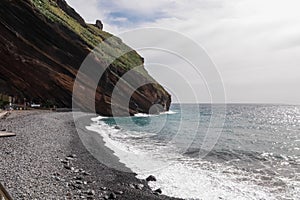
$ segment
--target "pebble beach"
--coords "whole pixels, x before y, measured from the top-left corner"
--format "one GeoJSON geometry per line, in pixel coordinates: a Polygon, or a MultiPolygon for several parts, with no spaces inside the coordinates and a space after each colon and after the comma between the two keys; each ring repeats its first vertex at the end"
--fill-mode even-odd
{"type": "MultiPolygon", "coordinates": [[[[16,137],[6,137],[0,138],[0,181],[8,191],[14,199],[103,199],[135,199],[139,200],[160,199],[174,199],[160,194],[150,189],[146,180],[141,180],[136,178],[134,172],[124,172],[113,169],[101,163],[89,153],[80,139],[75,127],[71,112],[27,111],[14,111],[0,120],[0,129],[16,133],[16,137]]],[[[109,150],[104,150],[97,155],[101,156],[108,157],[118,164],[118,159],[109,150]]],[[[91,132],[86,133],[93,135],[101,141],[101,137],[91,132]]]]}

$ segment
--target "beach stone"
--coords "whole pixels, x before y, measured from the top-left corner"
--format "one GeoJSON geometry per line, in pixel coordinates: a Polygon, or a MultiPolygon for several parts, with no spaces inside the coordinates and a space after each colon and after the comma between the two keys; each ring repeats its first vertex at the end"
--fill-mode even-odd
{"type": "Polygon", "coordinates": [[[156,177],[155,177],[152,175],[150,175],[150,176],[146,178],[146,180],[147,182],[152,181],[157,181],[156,177]]]}
{"type": "Polygon", "coordinates": [[[100,187],[101,190],[107,190],[107,187],[100,187]]]}
{"type": "Polygon", "coordinates": [[[5,154],[9,155],[9,154],[13,153],[9,151],[5,151],[5,154]]]}
{"type": "Polygon", "coordinates": [[[61,175],[57,172],[53,173],[53,176],[59,176],[61,175]]]}
{"type": "Polygon", "coordinates": [[[85,171],[84,171],[81,173],[85,176],[90,176],[91,174],[85,171]]]}
{"type": "Polygon", "coordinates": [[[109,196],[109,199],[116,199],[117,197],[117,195],[116,194],[112,192],[109,196]]]}
{"type": "Polygon", "coordinates": [[[156,192],[153,192],[153,194],[159,196],[160,194],[156,192]]]}
{"type": "Polygon", "coordinates": [[[78,176],[73,179],[77,180],[83,180],[83,178],[78,176]]]}
{"type": "Polygon", "coordinates": [[[62,160],[61,158],[60,162],[64,164],[69,165],[69,161],[65,160],[62,160]]]}
{"type": "Polygon", "coordinates": [[[105,194],[104,199],[108,200],[110,198],[108,197],[110,196],[106,195],[105,194]]]}
{"type": "Polygon", "coordinates": [[[115,193],[121,195],[125,193],[122,191],[116,191],[115,193]]]}
{"type": "Polygon", "coordinates": [[[70,161],[74,160],[74,158],[70,157],[65,157],[65,160],[70,161]]]}
{"type": "Polygon", "coordinates": [[[69,191],[66,195],[67,198],[71,198],[72,195],[69,191]]]}
{"type": "Polygon", "coordinates": [[[77,157],[76,154],[71,154],[66,157],[72,158],[76,158],[77,157]]]}
{"type": "Polygon", "coordinates": [[[74,169],[74,168],[68,165],[64,165],[64,167],[65,169],[73,171],[74,169]]]}
{"type": "Polygon", "coordinates": [[[116,129],[120,130],[121,128],[120,127],[116,125],[115,128],[116,129]]]}
{"type": "Polygon", "coordinates": [[[76,180],[75,183],[80,185],[84,183],[80,180],[76,180]]]}
{"type": "Polygon", "coordinates": [[[86,193],[88,195],[94,196],[95,195],[95,191],[93,190],[87,190],[86,193]]]}
{"type": "Polygon", "coordinates": [[[158,189],[157,189],[153,192],[160,194],[162,194],[162,190],[160,188],[158,189]]]}
{"type": "Polygon", "coordinates": [[[73,188],[76,189],[82,189],[82,187],[83,186],[79,185],[72,184],[73,188]]]}
{"type": "Polygon", "coordinates": [[[144,188],[144,185],[142,184],[137,184],[136,183],[135,188],[141,190],[144,188]]]}

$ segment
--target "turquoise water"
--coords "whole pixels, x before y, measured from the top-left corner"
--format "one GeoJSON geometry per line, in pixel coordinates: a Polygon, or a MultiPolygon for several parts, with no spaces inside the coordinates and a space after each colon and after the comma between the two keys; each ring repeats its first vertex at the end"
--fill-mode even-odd
{"type": "Polygon", "coordinates": [[[158,182],[152,183],[151,188],[162,188],[164,194],[190,199],[299,199],[300,193],[300,107],[283,105],[226,105],[192,104],[175,104],[171,106],[170,112],[157,115],[139,115],[128,118],[104,118],[93,124],[94,130],[103,135],[109,147],[116,152],[122,152],[116,154],[126,165],[139,174],[140,179],[152,173],[157,176],[158,182]]]}

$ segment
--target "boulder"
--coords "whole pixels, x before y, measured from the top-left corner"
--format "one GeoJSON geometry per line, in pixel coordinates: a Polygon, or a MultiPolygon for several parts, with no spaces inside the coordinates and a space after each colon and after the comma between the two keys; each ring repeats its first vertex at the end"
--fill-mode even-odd
{"type": "Polygon", "coordinates": [[[157,189],[153,192],[160,194],[162,194],[162,190],[160,188],[158,189],[157,189]]]}
{"type": "Polygon", "coordinates": [[[117,195],[116,194],[112,192],[109,196],[109,199],[116,199],[117,197],[117,195]]]}
{"type": "Polygon", "coordinates": [[[103,30],[103,22],[102,24],[101,20],[96,20],[96,22],[95,26],[101,30],[103,30]]]}
{"type": "Polygon", "coordinates": [[[152,175],[150,175],[150,176],[146,178],[146,180],[147,182],[152,181],[157,181],[157,179],[152,175]]]}

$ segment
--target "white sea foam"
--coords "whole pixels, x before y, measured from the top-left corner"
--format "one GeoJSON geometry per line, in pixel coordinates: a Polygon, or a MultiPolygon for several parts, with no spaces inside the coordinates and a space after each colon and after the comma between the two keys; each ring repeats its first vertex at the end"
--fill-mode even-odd
{"type": "Polygon", "coordinates": [[[133,116],[137,117],[150,117],[162,115],[168,115],[177,114],[177,112],[170,110],[169,111],[158,113],[160,114],[152,114],[138,113],[133,116]]]}
{"type": "Polygon", "coordinates": [[[138,117],[147,117],[156,116],[154,115],[142,113],[138,113],[133,116],[138,117]]]}
{"type": "Polygon", "coordinates": [[[99,116],[98,117],[92,118],[91,119],[93,122],[97,122],[103,119],[107,118],[108,117],[99,116]]]}
{"type": "Polygon", "coordinates": [[[177,112],[170,110],[168,111],[159,113],[161,114],[159,115],[172,115],[177,114],[177,112]]]}
{"type": "MultiPolygon", "coordinates": [[[[187,158],[180,157],[181,155],[172,154],[171,147],[157,146],[150,144],[147,138],[153,136],[153,134],[122,130],[116,129],[106,124],[98,118],[99,122],[87,127],[88,130],[98,132],[104,139],[106,146],[114,151],[114,154],[119,157],[121,162],[138,174],[138,178],[144,179],[151,174],[158,178],[157,182],[149,182],[152,189],[162,188],[163,194],[170,196],[188,199],[226,199],[235,200],[261,199],[272,200],[277,198],[275,193],[270,192],[270,189],[255,183],[255,177],[250,173],[246,173],[234,168],[227,168],[221,164],[215,164],[198,160],[198,162],[191,161],[187,158]]],[[[295,194],[291,194],[292,198],[299,193],[295,192],[295,194]]],[[[270,154],[264,153],[264,157],[270,154]]],[[[96,122],[94,117],[94,122],[96,122]]]]}
{"type": "Polygon", "coordinates": [[[157,167],[161,167],[166,165],[168,164],[166,161],[158,160],[151,159],[152,155],[150,154],[146,151],[140,151],[140,150],[129,143],[124,143],[120,142],[117,140],[112,140],[111,137],[115,137],[113,135],[120,131],[100,122],[101,123],[94,124],[85,128],[89,129],[88,130],[96,132],[100,134],[103,138],[106,146],[114,151],[114,153],[120,160],[123,163],[129,168],[133,170],[135,172],[139,174],[140,173],[150,172],[152,168],[153,169],[157,169],[157,167]],[[141,161],[143,162],[138,162],[141,161]]]}
{"type": "Polygon", "coordinates": [[[198,168],[187,166],[178,162],[177,164],[169,166],[159,171],[154,174],[158,178],[157,182],[150,182],[150,186],[154,189],[157,188],[161,188],[164,193],[170,196],[188,199],[226,199],[230,200],[257,199],[276,199],[260,187],[249,183],[243,182],[238,182],[233,179],[227,174],[222,173],[217,171],[198,168]]]}
{"type": "Polygon", "coordinates": [[[170,110],[165,112],[159,113],[162,114],[166,114],[170,115],[173,114],[177,114],[177,112],[170,110]]]}

